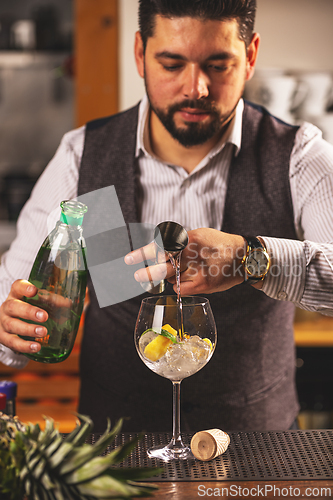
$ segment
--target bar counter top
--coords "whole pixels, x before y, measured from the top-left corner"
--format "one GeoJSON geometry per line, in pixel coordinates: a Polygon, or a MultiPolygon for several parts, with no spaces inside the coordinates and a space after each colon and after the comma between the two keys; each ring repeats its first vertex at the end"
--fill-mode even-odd
{"type": "MultiPolygon", "coordinates": [[[[122,467],[163,467],[163,472],[147,481],[159,487],[154,493],[154,499],[191,500],[197,498],[218,497],[242,499],[254,497],[263,498],[318,498],[333,497],[333,430],[325,430],[269,431],[229,432],[230,444],[226,452],[213,460],[209,461],[202,461],[194,459],[165,462],[148,458],[146,449],[153,445],[170,442],[171,435],[167,433],[146,433],[138,445],[122,463],[122,467]]],[[[125,433],[117,436],[110,449],[125,443],[136,434],[125,433]]],[[[190,443],[191,434],[183,434],[184,443],[190,443]]],[[[94,443],[100,436],[93,434],[88,442],[94,443]]]]}

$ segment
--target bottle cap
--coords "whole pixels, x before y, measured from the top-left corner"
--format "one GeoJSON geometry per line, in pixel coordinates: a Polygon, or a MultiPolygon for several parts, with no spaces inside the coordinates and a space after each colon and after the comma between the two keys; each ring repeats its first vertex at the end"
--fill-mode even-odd
{"type": "Polygon", "coordinates": [[[74,200],[65,200],[60,203],[61,209],[62,211],[60,217],[60,221],[68,225],[80,226],[82,223],[84,214],[87,212],[88,208],[85,204],[74,200]]]}
{"type": "Polygon", "coordinates": [[[211,460],[224,453],[228,447],[230,442],[230,438],[228,434],[223,431],[219,429],[212,429],[198,432],[192,437],[190,445],[192,453],[196,458],[200,460],[205,461],[211,460]]]}
{"type": "Polygon", "coordinates": [[[5,410],[6,406],[6,398],[7,400],[6,394],[0,393],[0,411],[5,410]]]}
{"type": "Polygon", "coordinates": [[[5,381],[0,381],[0,392],[6,395],[8,400],[10,400],[15,399],[17,392],[17,386],[16,382],[3,380],[5,381]]]}

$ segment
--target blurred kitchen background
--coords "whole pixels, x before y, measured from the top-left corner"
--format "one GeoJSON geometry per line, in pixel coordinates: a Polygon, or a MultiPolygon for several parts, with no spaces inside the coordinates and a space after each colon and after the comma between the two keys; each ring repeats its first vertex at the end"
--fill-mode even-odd
{"type": "MultiPolygon", "coordinates": [[[[136,71],[133,52],[135,32],[137,28],[137,14],[138,0],[1,0],[0,5],[0,257],[15,236],[15,221],[35,182],[53,155],[64,133],[73,128],[84,124],[87,120],[117,112],[137,103],[144,93],[143,83],[136,71]]],[[[262,35],[256,74],[246,86],[245,97],[265,106],[280,118],[296,124],[303,120],[311,121],[321,128],[325,138],[333,144],[333,93],[332,89],[333,65],[332,49],[333,45],[333,0],[258,0],[258,9],[255,29],[262,35]]],[[[298,310],[295,325],[295,339],[297,348],[298,386],[302,406],[301,425],[305,427],[333,427],[333,320],[298,310]]],[[[73,407],[78,388],[77,355],[74,351],[67,366],[53,367],[49,375],[62,378],[67,369],[73,385],[66,383],[67,395],[53,383],[54,396],[65,405],[60,413],[54,408],[57,417],[73,407]]],[[[24,402],[36,402],[35,374],[17,374],[20,381],[23,415],[29,415],[28,409],[24,414],[24,402]]],[[[41,372],[41,367],[36,366],[35,372],[41,372]]]]}
{"type": "MultiPolygon", "coordinates": [[[[134,33],[137,28],[137,0],[5,0],[1,0],[0,11],[0,220],[14,221],[32,186],[54,153],[63,134],[70,129],[83,123],[88,119],[125,109],[138,101],[144,93],[143,83],[136,72],[133,53],[134,33]]],[[[256,27],[262,38],[256,74],[246,86],[245,97],[262,104],[282,119],[296,124],[303,119],[313,122],[321,128],[326,139],[333,142],[333,94],[332,88],[333,60],[331,53],[333,45],[333,0],[259,0],[256,27]]],[[[2,247],[7,243],[2,240],[2,247]]]]}

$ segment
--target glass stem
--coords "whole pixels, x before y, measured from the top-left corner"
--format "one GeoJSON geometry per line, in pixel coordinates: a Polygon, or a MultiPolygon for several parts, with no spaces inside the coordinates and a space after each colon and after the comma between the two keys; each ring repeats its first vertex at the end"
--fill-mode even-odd
{"type": "Polygon", "coordinates": [[[180,428],[180,381],[172,381],[173,387],[173,431],[171,445],[176,448],[184,446],[182,440],[180,428]]]}

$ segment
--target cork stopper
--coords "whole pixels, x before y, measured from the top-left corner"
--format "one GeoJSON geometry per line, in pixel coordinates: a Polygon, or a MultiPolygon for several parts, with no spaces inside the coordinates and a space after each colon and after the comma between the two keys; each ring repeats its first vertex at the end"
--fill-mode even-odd
{"type": "Polygon", "coordinates": [[[205,461],[211,460],[224,453],[227,449],[230,442],[230,438],[228,434],[223,431],[219,429],[212,429],[198,432],[192,437],[190,445],[192,453],[196,458],[200,460],[205,461]]]}

